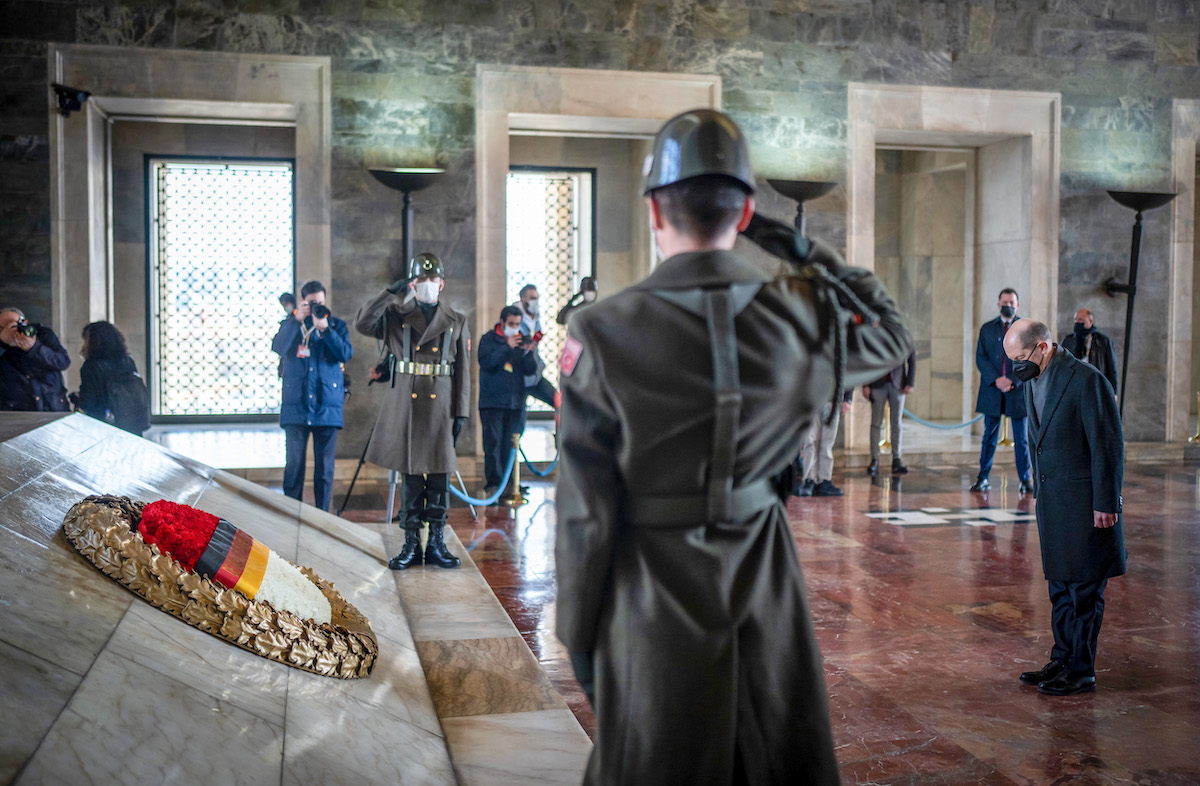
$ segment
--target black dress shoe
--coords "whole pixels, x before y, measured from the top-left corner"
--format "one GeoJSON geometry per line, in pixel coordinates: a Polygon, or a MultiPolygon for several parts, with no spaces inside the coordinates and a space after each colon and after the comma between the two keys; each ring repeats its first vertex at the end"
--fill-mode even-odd
{"type": "Polygon", "coordinates": [[[1038,685],[1039,692],[1049,695],[1064,696],[1095,691],[1095,677],[1081,672],[1072,672],[1064,669],[1055,677],[1038,685]]]}
{"type": "Polygon", "coordinates": [[[1019,485],[1019,493],[1024,494],[1029,494],[1033,493],[1033,487],[1030,481],[1026,480],[1022,480],[1019,485]]]}
{"type": "Polygon", "coordinates": [[[909,470],[900,458],[893,458],[892,465],[892,475],[903,474],[907,474],[909,470]]]}
{"type": "Polygon", "coordinates": [[[879,463],[877,458],[873,458],[868,466],[867,471],[868,475],[874,476],[878,473],[878,469],[879,463]]]}
{"type": "Polygon", "coordinates": [[[830,480],[824,480],[814,486],[812,490],[812,497],[823,497],[842,496],[844,492],[833,484],[830,480]]]}
{"type": "Polygon", "coordinates": [[[1057,660],[1051,660],[1041,670],[1022,673],[1019,678],[1022,683],[1035,686],[1053,678],[1063,671],[1064,664],[1057,660]]]}
{"type": "Polygon", "coordinates": [[[796,486],[794,488],[792,492],[793,496],[802,497],[810,497],[813,495],[814,481],[810,480],[803,480],[796,486]]]}
{"type": "Polygon", "coordinates": [[[988,479],[989,478],[981,477],[976,479],[976,482],[968,489],[972,492],[981,492],[990,488],[990,483],[988,479]]]}

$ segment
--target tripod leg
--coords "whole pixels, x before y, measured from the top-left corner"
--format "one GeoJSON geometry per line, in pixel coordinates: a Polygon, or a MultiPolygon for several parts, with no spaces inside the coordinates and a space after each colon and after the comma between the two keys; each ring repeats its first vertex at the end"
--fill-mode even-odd
{"type": "Polygon", "coordinates": [[[385,523],[391,523],[394,513],[395,494],[399,473],[394,470],[389,470],[388,480],[389,480],[387,504],[387,510],[385,523]]]}
{"type": "Polygon", "coordinates": [[[359,461],[342,503],[338,511],[338,516],[341,516],[345,509],[354,487],[355,483],[365,461],[365,456],[370,444],[370,438],[365,445],[359,461]]]}

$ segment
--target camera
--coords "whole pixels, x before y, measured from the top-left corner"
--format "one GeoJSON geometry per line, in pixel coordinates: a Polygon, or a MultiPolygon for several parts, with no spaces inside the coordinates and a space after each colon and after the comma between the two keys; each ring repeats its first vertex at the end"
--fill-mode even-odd
{"type": "Polygon", "coordinates": [[[330,316],[331,312],[325,305],[310,301],[310,312],[313,317],[317,319],[326,318],[330,316]]]}
{"type": "Polygon", "coordinates": [[[16,323],[16,328],[17,332],[27,337],[34,337],[37,335],[38,329],[37,325],[29,323],[25,318],[21,318],[16,323]]]}

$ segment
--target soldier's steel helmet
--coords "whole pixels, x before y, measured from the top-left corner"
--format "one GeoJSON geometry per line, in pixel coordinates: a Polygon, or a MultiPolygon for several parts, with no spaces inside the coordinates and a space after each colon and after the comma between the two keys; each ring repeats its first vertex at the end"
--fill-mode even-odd
{"type": "Polygon", "coordinates": [[[444,267],[437,255],[427,252],[422,252],[413,257],[409,265],[409,274],[411,279],[422,278],[444,278],[444,267]]]}
{"type": "Polygon", "coordinates": [[[741,184],[750,194],[754,191],[755,181],[751,168],[747,142],[739,127],[728,115],[712,109],[696,109],[681,114],[667,121],[656,135],[647,171],[643,194],[691,178],[706,175],[718,175],[731,178],[741,184]]]}

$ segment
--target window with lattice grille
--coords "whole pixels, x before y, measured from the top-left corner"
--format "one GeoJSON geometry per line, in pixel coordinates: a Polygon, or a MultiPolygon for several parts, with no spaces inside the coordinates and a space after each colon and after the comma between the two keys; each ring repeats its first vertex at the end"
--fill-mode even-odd
{"type": "MultiPolygon", "coordinates": [[[[593,173],[589,170],[542,171],[531,168],[520,168],[509,173],[507,181],[507,255],[506,297],[508,303],[515,303],[523,286],[530,283],[538,288],[539,312],[543,335],[537,351],[546,365],[543,373],[546,379],[558,387],[557,359],[566,337],[566,329],[555,321],[559,311],[577,290],[583,277],[592,274],[593,173]]],[[[548,411],[550,407],[532,398],[527,401],[529,411],[548,411]]]]}
{"type": "Polygon", "coordinates": [[[171,160],[149,159],[150,230],[149,323],[153,415],[227,417],[278,413],[281,393],[277,357],[270,348],[284,314],[278,301],[280,293],[291,290],[294,276],[294,208],[292,162],[171,160]]]}

